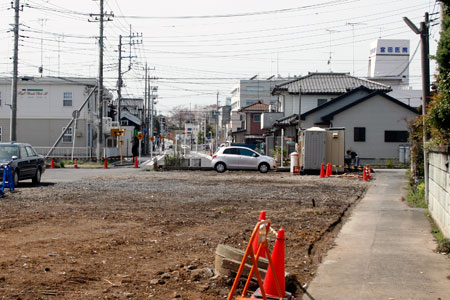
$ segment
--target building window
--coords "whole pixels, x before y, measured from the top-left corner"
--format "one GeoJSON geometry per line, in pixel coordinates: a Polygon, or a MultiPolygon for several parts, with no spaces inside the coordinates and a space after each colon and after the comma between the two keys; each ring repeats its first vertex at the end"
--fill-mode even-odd
{"type": "Polygon", "coordinates": [[[400,47],[395,47],[395,53],[400,53],[400,47]]]}
{"type": "Polygon", "coordinates": [[[391,53],[393,52],[393,47],[388,47],[388,52],[391,53]]]}
{"type": "Polygon", "coordinates": [[[366,131],[365,127],[354,127],[354,141],[357,142],[365,142],[366,140],[366,131]]]}
{"type": "Polygon", "coordinates": [[[64,92],[63,97],[63,106],[72,106],[72,92],[64,92]]]}
{"type": "Polygon", "coordinates": [[[261,122],[261,115],[260,114],[257,114],[253,115],[253,122],[261,122]]]}
{"type": "Polygon", "coordinates": [[[247,86],[245,89],[246,92],[262,92],[264,91],[264,87],[262,86],[247,86]]]}
{"type": "Polygon", "coordinates": [[[409,134],[408,131],[385,131],[385,142],[399,142],[403,143],[408,141],[409,134]]]}
{"type": "Polygon", "coordinates": [[[408,52],[408,48],[407,47],[403,47],[402,49],[402,53],[407,53],[408,52]]]}
{"type": "Polygon", "coordinates": [[[325,104],[327,101],[327,99],[317,99],[317,106],[319,106],[325,104]]]}
{"type": "MultiPolygon", "coordinates": [[[[64,143],[70,143],[72,142],[73,132],[72,133],[72,129],[71,127],[69,128],[68,129],[63,136],[62,141],[64,143]]],[[[65,129],[66,129],[65,127],[62,129],[63,133],[65,129]]]]}
{"type": "Polygon", "coordinates": [[[381,47],[380,50],[381,53],[385,53],[386,52],[386,48],[385,47],[381,47]]]}

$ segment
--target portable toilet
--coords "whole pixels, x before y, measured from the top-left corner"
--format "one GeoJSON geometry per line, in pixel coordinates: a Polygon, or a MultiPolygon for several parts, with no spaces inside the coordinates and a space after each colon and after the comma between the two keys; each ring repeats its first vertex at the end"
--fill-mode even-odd
{"type": "Polygon", "coordinates": [[[333,169],[338,172],[344,172],[345,156],[345,128],[331,128],[327,129],[326,136],[326,163],[330,163],[334,166],[337,166],[333,169]]]}
{"type": "Polygon", "coordinates": [[[327,132],[325,129],[317,127],[313,127],[300,132],[301,152],[301,165],[304,172],[312,171],[316,171],[320,170],[321,164],[326,162],[326,140],[327,132]]]}

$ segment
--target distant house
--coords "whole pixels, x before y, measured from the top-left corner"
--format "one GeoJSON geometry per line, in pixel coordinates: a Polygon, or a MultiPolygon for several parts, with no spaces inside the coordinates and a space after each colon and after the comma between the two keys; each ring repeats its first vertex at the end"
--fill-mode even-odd
{"type": "Polygon", "coordinates": [[[269,105],[258,101],[258,102],[242,108],[238,111],[245,116],[242,121],[241,129],[236,131],[232,132],[232,136],[233,142],[237,143],[254,144],[259,144],[265,142],[265,138],[264,134],[268,132],[267,130],[261,129],[261,113],[269,111],[269,105]]]}
{"type": "Polygon", "coordinates": [[[399,155],[399,147],[408,143],[408,121],[417,117],[417,110],[381,91],[372,91],[365,87],[359,87],[325,104],[307,112],[301,115],[301,120],[300,124],[301,128],[309,128],[315,126],[326,128],[337,127],[341,127],[345,128],[345,139],[346,149],[350,149],[359,154],[363,163],[383,163],[390,159],[396,159],[399,155]]]}
{"type": "MultiPolygon", "coordinates": [[[[40,154],[46,154],[69,123],[74,115],[78,115],[77,122],[67,130],[54,153],[63,154],[70,154],[72,145],[77,148],[76,156],[90,156],[95,152],[97,132],[97,121],[98,109],[96,92],[87,100],[88,95],[97,84],[97,80],[93,78],[47,77],[21,77],[18,81],[17,110],[17,122],[16,133],[18,142],[26,142],[35,146],[40,154]],[[79,113],[75,112],[79,110],[87,99],[86,105],[79,113]]],[[[11,96],[11,78],[0,78],[0,142],[10,142],[11,96]]],[[[109,93],[105,92],[105,99],[107,104],[109,93]]],[[[107,115],[105,104],[103,115],[107,115]]]]}
{"type": "Polygon", "coordinates": [[[379,91],[388,92],[392,90],[389,86],[372,81],[355,77],[345,73],[309,73],[308,75],[301,77],[295,79],[276,86],[272,91],[272,95],[278,95],[279,108],[278,112],[283,112],[285,117],[306,112],[326,103],[331,100],[356,88],[363,86],[373,91],[379,91]]]}

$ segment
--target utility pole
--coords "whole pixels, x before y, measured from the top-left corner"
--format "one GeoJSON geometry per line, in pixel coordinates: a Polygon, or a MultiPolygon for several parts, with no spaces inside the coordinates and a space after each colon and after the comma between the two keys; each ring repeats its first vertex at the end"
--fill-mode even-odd
{"type": "Polygon", "coordinates": [[[99,33],[99,60],[98,95],[98,116],[97,139],[96,156],[97,160],[102,160],[103,144],[103,94],[104,90],[103,81],[103,69],[104,37],[104,21],[112,21],[111,17],[115,16],[111,13],[109,14],[104,12],[104,0],[100,0],[100,14],[90,14],[90,17],[94,17],[93,22],[100,22],[99,33]]]}
{"type": "MultiPolygon", "coordinates": [[[[154,115],[154,101],[157,97],[157,94],[153,94],[153,91],[157,92],[158,88],[157,86],[151,87],[151,78],[150,76],[148,81],[149,83],[149,93],[150,109],[149,114],[150,112],[150,119],[149,117],[150,127],[149,125],[150,131],[150,137],[154,137],[153,134],[154,132],[153,127],[154,123],[153,119],[154,115]]],[[[153,155],[153,142],[154,141],[150,140],[150,156],[152,159],[153,155]]],[[[154,70],[155,70],[155,68],[151,69],[154,70]]]]}
{"type": "Polygon", "coordinates": [[[131,26],[130,24],[130,32],[128,36],[119,35],[118,56],[118,74],[117,91],[118,95],[117,104],[117,119],[120,127],[121,109],[121,88],[123,85],[123,80],[122,76],[127,72],[131,70],[132,65],[131,60],[137,56],[131,56],[131,46],[139,44],[142,44],[142,40],[134,40],[137,38],[142,38],[142,33],[138,34],[132,33],[131,26]],[[122,45],[123,47],[122,38],[128,38],[129,42],[125,44],[129,45],[129,56],[122,56],[122,45]],[[124,72],[122,72],[122,59],[126,59],[124,58],[129,58],[129,62],[128,69],[124,72]]]}
{"type": "Polygon", "coordinates": [[[17,121],[17,102],[18,68],[18,53],[19,31],[19,12],[23,10],[23,6],[24,5],[20,6],[19,0],[15,0],[14,4],[11,8],[15,10],[14,25],[13,31],[14,33],[14,44],[13,67],[12,90],[11,112],[10,127],[10,141],[16,141],[17,139],[16,129],[17,121]]]}
{"type": "Polygon", "coordinates": [[[426,131],[425,114],[426,116],[427,106],[430,101],[430,84],[429,49],[429,14],[425,12],[424,21],[420,23],[420,29],[417,28],[413,22],[406,17],[403,18],[404,22],[408,25],[413,32],[419,35],[421,40],[421,58],[422,80],[422,99],[423,143],[424,169],[425,197],[427,203],[428,203],[429,183],[429,170],[427,153],[426,149],[426,145],[428,138],[426,131]]]}
{"type": "Polygon", "coordinates": [[[144,127],[148,129],[144,133],[144,153],[147,154],[149,153],[149,146],[148,148],[149,142],[149,132],[147,124],[148,124],[148,116],[147,111],[149,110],[148,93],[148,82],[147,84],[148,78],[148,68],[147,61],[145,65],[144,84],[144,108],[143,113],[144,123],[144,127]]]}
{"type": "Polygon", "coordinates": [[[216,109],[216,125],[215,142],[215,151],[217,151],[218,147],[218,126],[219,108],[219,93],[217,90],[217,95],[216,102],[217,100],[216,109]]]}
{"type": "Polygon", "coordinates": [[[121,65],[122,58],[121,53],[122,55],[122,35],[119,35],[118,55],[119,55],[118,66],[118,72],[117,91],[117,98],[118,96],[117,103],[117,120],[119,124],[119,128],[120,127],[121,119],[121,88],[123,83],[122,76],[122,67],[121,69],[122,63],[121,65]]]}

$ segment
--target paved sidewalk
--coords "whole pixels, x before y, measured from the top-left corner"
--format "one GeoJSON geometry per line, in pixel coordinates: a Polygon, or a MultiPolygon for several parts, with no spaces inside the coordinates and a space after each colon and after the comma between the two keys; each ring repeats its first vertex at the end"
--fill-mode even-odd
{"type": "Polygon", "coordinates": [[[331,300],[353,300],[368,300],[375,299],[380,300],[392,298],[397,300],[412,299],[429,300],[450,299],[450,281],[447,277],[450,273],[450,260],[445,256],[432,251],[437,247],[430,232],[430,227],[422,209],[410,208],[401,201],[401,197],[406,195],[404,188],[407,184],[404,170],[381,170],[376,172],[376,180],[372,182],[370,187],[364,199],[355,207],[350,218],[343,227],[336,240],[336,246],[330,250],[319,267],[315,278],[307,289],[309,295],[304,295],[302,299],[331,300]]]}

